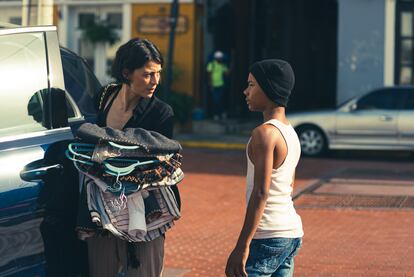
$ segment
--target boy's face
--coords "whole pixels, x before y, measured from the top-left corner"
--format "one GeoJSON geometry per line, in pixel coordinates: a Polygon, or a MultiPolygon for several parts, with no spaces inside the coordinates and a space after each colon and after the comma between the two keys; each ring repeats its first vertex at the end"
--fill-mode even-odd
{"type": "Polygon", "coordinates": [[[246,97],[245,99],[247,103],[248,107],[250,111],[257,111],[261,112],[265,110],[266,106],[269,102],[270,101],[265,94],[259,85],[254,77],[251,73],[249,73],[248,78],[248,85],[247,87],[243,92],[246,97]]]}

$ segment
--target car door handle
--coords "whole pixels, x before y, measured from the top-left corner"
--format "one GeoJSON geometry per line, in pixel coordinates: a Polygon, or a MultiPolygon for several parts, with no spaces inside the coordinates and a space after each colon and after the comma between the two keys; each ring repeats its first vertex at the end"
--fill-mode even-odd
{"type": "Polygon", "coordinates": [[[381,117],[380,115],[380,120],[383,121],[389,121],[393,120],[393,117],[391,116],[386,115],[382,115],[381,117]]]}
{"type": "Polygon", "coordinates": [[[56,165],[46,166],[42,167],[28,170],[24,170],[20,172],[20,177],[22,180],[31,182],[36,181],[40,181],[44,177],[51,171],[56,170],[60,170],[64,167],[60,164],[54,164],[56,165]]]}

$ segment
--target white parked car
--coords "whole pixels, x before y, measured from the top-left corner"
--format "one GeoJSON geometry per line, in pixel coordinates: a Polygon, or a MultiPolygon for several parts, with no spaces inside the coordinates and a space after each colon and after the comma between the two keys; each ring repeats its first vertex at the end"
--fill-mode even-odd
{"type": "Polygon", "coordinates": [[[300,140],[303,154],[307,156],[317,156],[322,154],[329,149],[377,150],[405,150],[414,151],[414,87],[408,86],[397,86],[377,89],[363,96],[352,99],[339,106],[337,109],[294,113],[288,113],[287,117],[298,133],[300,140]]]}

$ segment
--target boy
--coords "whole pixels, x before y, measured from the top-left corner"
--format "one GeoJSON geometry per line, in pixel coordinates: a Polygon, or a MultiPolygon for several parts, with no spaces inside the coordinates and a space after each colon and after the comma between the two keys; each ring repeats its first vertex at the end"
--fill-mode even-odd
{"type": "Polygon", "coordinates": [[[248,77],[248,86],[244,91],[249,110],[263,113],[264,123],[253,130],[252,135],[248,143],[246,153],[248,163],[246,181],[246,187],[247,209],[244,223],[236,245],[228,259],[226,267],[226,277],[247,276],[251,277],[262,276],[293,276],[293,259],[300,247],[303,234],[301,217],[296,213],[291,196],[293,186],[295,169],[298,163],[300,155],[300,144],[297,134],[286,118],[285,113],[285,108],[294,85],[294,74],[290,65],[286,61],[273,59],[254,63],[250,68],[250,73],[248,77]]]}

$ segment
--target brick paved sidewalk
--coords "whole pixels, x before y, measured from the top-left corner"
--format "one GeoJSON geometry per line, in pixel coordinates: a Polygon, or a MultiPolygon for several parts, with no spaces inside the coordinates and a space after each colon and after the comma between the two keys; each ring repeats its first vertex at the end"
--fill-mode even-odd
{"type": "MultiPolygon", "coordinates": [[[[166,277],[191,277],[195,276],[212,277],[224,276],[224,268],[227,257],[233,248],[241,227],[244,215],[245,163],[243,152],[226,155],[191,152],[185,154],[185,168],[186,177],[180,187],[183,202],[182,217],[167,235],[166,246],[166,277]]],[[[382,209],[368,210],[346,209],[298,209],[298,213],[302,216],[305,231],[304,244],[296,261],[295,276],[414,276],[414,210],[392,210],[382,209]]],[[[306,167],[298,177],[296,184],[299,189],[313,181],[310,177],[315,176],[305,172],[322,173],[322,167],[329,171],[339,165],[329,160],[319,160],[313,169],[306,167]]],[[[373,166],[378,168],[378,164],[373,162],[373,166]]],[[[390,166],[386,162],[380,166],[390,166]]],[[[401,166],[409,168],[410,164],[401,166]]],[[[308,160],[308,164],[314,161],[308,160]]],[[[344,166],[345,162],[339,162],[344,166]]]]}
{"type": "Polygon", "coordinates": [[[302,217],[305,228],[304,244],[296,260],[296,276],[408,276],[414,276],[414,238],[413,234],[414,226],[414,211],[360,210],[338,210],[302,209],[297,211],[302,217]]]}

